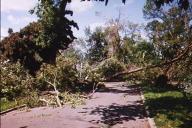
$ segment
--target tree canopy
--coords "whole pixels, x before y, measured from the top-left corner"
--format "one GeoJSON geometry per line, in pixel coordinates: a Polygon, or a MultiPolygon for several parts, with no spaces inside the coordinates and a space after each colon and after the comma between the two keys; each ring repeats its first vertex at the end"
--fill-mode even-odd
{"type": "MultiPolygon", "coordinates": [[[[165,5],[165,4],[169,4],[175,2],[176,2],[178,6],[182,9],[186,10],[192,7],[190,5],[190,0],[151,0],[151,2],[154,2],[157,8],[159,8],[165,5]]],[[[105,5],[107,5],[109,1],[110,0],[95,0],[93,1],[98,1],[105,2],[105,5]]],[[[126,1],[130,1],[128,0],[121,0],[123,4],[124,3],[125,5],[126,1]]],[[[89,0],[80,0],[83,1],[91,1],[89,0]]]]}
{"type": "Polygon", "coordinates": [[[39,18],[37,22],[33,23],[31,23],[20,31],[21,32],[13,33],[11,31],[9,37],[5,38],[1,43],[0,49],[4,58],[7,58],[14,62],[19,61],[23,64],[25,68],[30,70],[30,72],[34,72],[38,70],[43,62],[48,63],[54,64],[55,62],[58,51],[61,50],[65,49],[70,45],[68,44],[72,43],[75,38],[73,34],[72,27],[74,27],[78,29],[78,25],[73,20],[69,20],[66,16],[69,15],[73,15],[72,11],[66,9],[66,5],[72,1],[70,0],[39,0],[37,6],[33,8],[35,9],[30,10],[30,13],[33,14],[35,13],[38,17],[39,18]]]}

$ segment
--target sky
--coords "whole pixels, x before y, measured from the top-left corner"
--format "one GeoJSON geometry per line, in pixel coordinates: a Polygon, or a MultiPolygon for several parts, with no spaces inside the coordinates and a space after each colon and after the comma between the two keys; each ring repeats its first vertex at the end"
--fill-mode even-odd
{"type": "MultiPolygon", "coordinates": [[[[108,20],[113,18],[117,18],[119,14],[120,11],[122,19],[131,21],[135,23],[146,23],[145,18],[144,20],[142,11],[145,1],[146,0],[127,0],[126,4],[121,3],[121,0],[109,0],[109,2],[107,6],[106,7],[104,2],[97,2],[93,1],[85,2],[79,2],[82,0],[73,0],[73,2],[67,7],[74,11],[73,17],[69,17],[69,18],[77,22],[79,26],[80,30],[73,29],[75,37],[83,37],[84,35],[84,29],[89,26],[92,30],[97,26],[103,26],[108,20]]],[[[33,8],[36,4],[38,0],[1,0],[1,39],[7,36],[8,35],[7,30],[8,32],[8,28],[12,28],[14,32],[16,32],[31,22],[36,21],[37,21],[37,17],[34,15],[29,14],[29,10],[33,8]]]]}

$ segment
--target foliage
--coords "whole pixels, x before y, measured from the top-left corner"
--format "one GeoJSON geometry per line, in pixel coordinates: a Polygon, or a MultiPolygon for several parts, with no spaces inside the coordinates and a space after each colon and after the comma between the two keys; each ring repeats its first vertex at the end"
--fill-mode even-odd
{"type": "Polygon", "coordinates": [[[192,83],[192,68],[191,64],[192,60],[191,58],[187,58],[185,61],[179,62],[172,65],[172,68],[174,69],[170,69],[169,74],[171,74],[172,78],[172,80],[177,80],[182,82],[183,81],[190,83],[192,83]]]}
{"type": "Polygon", "coordinates": [[[186,10],[190,8],[190,0],[157,0],[155,1],[154,1],[156,6],[158,9],[162,7],[163,6],[165,5],[163,4],[170,4],[174,2],[176,2],[176,3],[181,9],[185,9],[186,10]]]}
{"type": "Polygon", "coordinates": [[[112,75],[114,75],[114,74],[125,70],[125,68],[124,64],[118,61],[118,60],[114,58],[110,58],[105,60],[98,66],[98,71],[100,72],[102,76],[106,78],[112,75]]]}
{"type": "Polygon", "coordinates": [[[37,75],[37,78],[36,78],[38,82],[37,81],[36,88],[37,88],[42,91],[45,90],[53,90],[53,87],[48,84],[48,82],[53,83],[55,78],[57,82],[56,84],[59,91],[63,91],[67,89],[75,89],[75,87],[77,80],[77,71],[75,67],[75,63],[72,59],[63,57],[64,56],[58,56],[56,60],[56,65],[44,64],[42,66],[40,70],[37,75]]]}
{"type": "MultiPolygon", "coordinates": [[[[82,71],[82,74],[81,79],[85,80],[83,81],[87,81],[90,83],[88,83],[91,89],[92,89],[93,84],[96,84],[100,81],[102,81],[101,77],[102,79],[102,77],[99,71],[98,70],[98,66],[97,65],[93,66],[95,65],[90,65],[87,63],[86,62],[82,71]]],[[[89,88],[88,86],[87,88],[89,88]]]]}
{"type": "MultiPolygon", "coordinates": [[[[156,1],[150,0],[153,1],[157,9],[158,8],[159,9],[160,8],[166,4],[170,4],[176,1],[176,4],[182,9],[186,10],[190,8],[190,0],[154,0],[156,1]]],[[[104,1],[105,1],[105,5],[107,5],[109,1],[110,0],[98,0],[103,2],[104,1]]],[[[126,1],[127,0],[121,0],[123,4],[124,3],[125,5],[126,1]]],[[[82,0],[82,1],[86,1],[86,0],[82,0]]],[[[89,0],[87,0],[87,1],[91,1],[89,0]]]]}
{"type": "MultiPolygon", "coordinates": [[[[180,53],[177,51],[181,51],[183,50],[183,46],[187,46],[189,42],[188,42],[190,34],[190,31],[188,31],[188,27],[190,28],[190,26],[186,26],[190,21],[191,19],[190,15],[188,15],[187,11],[186,13],[182,13],[178,8],[172,7],[166,12],[168,13],[160,12],[154,16],[153,14],[153,18],[158,18],[162,20],[163,21],[155,20],[147,24],[149,25],[147,27],[150,32],[150,36],[152,40],[153,38],[153,42],[155,46],[159,51],[158,51],[161,55],[162,53],[162,59],[167,60],[169,60],[175,58],[180,53]],[[184,20],[186,20],[185,17],[190,18],[186,21],[184,20]],[[183,15],[182,17],[180,16],[183,15]],[[178,37],[180,38],[175,38],[178,37]]],[[[147,10],[150,9],[145,6],[145,10],[150,12],[153,10],[147,10]]]]}
{"type": "Polygon", "coordinates": [[[0,70],[1,78],[0,76],[1,92],[1,97],[5,97],[9,100],[12,100],[18,97],[26,96],[26,95],[32,88],[34,84],[34,79],[26,72],[25,71],[21,65],[17,62],[16,64],[12,64],[5,62],[1,62],[0,65],[0,70]]]}
{"type": "Polygon", "coordinates": [[[46,63],[53,64],[55,63],[57,54],[60,49],[66,49],[68,46],[75,38],[71,29],[74,27],[78,28],[77,24],[73,20],[69,20],[66,16],[69,14],[72,16],[73,12],[66,9],[66,5],[72,1],[70,0],[39,0],[37,5],[34,9],[30,10],[30,14],[36,13],[39,19],[37,22],[31,23],[22,29],[21,28],[20,32],[14,33],[10,32],[10,35],[3,40],[0,45],[0,50],[3,54],[5,59],[9,59],[14,62],[20,61],[23,66],[27,69],[29,69],[30,73],[34,75],[39,70],[42,63],[46,63]]]}
{"type": "MultiPolygon", "coordinates": [[[[175,62],[162,66],[162,70],[164,70],[164,74],[170,79],[174,78],[174,76],[177,76],[177,78],[184,76],[186,77],[187,75],[192,74],[190,70],[186,72],[185,71],[189,68],[183,65],[185,65],[189,64],[188,61],[191,60],[191,44],[192,46],[191,39],[191,34],[192,28],[190,23],[192,19],[192,14],[190,9],[184,10],[178,7],[175,3],[175,1],[171,3],[165,8],[162,6],[159,8],[156,7],[154,1],[149,0],[145,3],[147,4],[144,6],[144,14],[147,19],[152,19],[152,21],[148,23],[147,28],[149,32],[149,36],[153,43],[160,60],[159,63],[168,62],[175,59],[182,55],[182,54],[185,50],[187,52],[175,62]],[[183,67],[184,72],[177,72],[182,69],[179,67],[183,67]]],[[[184,77],[181,79],[184,80],[184,77]]]]}
{"type": "MultiPolygon", "coordinates": [[[[128,21],[124,21],[119,18],[115,18],[117,19],[113,19],[109,20],[106,24],[106,27],[98,27],[92,32],[88,27],[85,32],[88,38],[87,40],[89,48],[87,53],[86,56],[90,64],[96,64],[108,58],[113,57],[117,58],[118,60],[123,62],[124,63],[129,63],[134,61],[137,60],[138,56],[135,56],[136,53],[138,55],[137,51],[138,52],[142,54],[144,52],[152,54],[151,56],[155,56],[154,54],[154,50],[152,44],[149,43],[142,39],[141,36],[142,25],[132,23],[132,22],[128,21]],[[139,50],[143,49],[140,52],[139,50]]],[[[151,55],[147,54],[149,55],[146,55],[146,58],[151,55]]],[[[139,57],[141,58],[142,59],[140,55],[139,57]]]]}
{"type": "Polygon", "coordinates": [[[32,108],[36,107],[40,107],[42,105],[39,100],[39,92],[35,89],[31,90],[30,89],[30,93],[29,91],[28,94],[24,97],[20,97],[21,101],[22,99],[23,101],[28,107],[32,108]]]}
{"type": "Polygon", "coordinates": [[[25,103],[24,100],[17,100],[19,99],[12,101],[8,101],[7,99],[3,98],[2,97],[0,102],[1,104],[0,111],[2,111],[0,112],[5,111],[12,108],[22,105],[25,103]]]}
{"type": "Polygon", "coordinates": [[[40,68],[40,64],[42,59],[41,54],[42,54],[40,50],[42,48],[36,44],[36,39],[38,35],[41,28],[41,27],[38,23],[34,22],[32,23],[20,30],[20,32],[13,33],[11,34],[7,37],[3,39],[0,43],[0,50],[2,53],[2,57],[5,59],[9,59],[10,61],[15,63],[15,62],[19,61],[24,67],[24,68],[28,69],[31,74],[32,74],[40,68]]]}
{"type": "Polygon", "coordinates": [[[71,105],[71,107],[75,108],[76,106],[84,104],[84,100],[81,96],[80,93],[74,93],[64,92],[60,95],[63,97],[63,103],[66,105],[71,105]]]}
{"type": "Polygon", "coordinates": [[[9,27],[8,32],[9,35],[13,33],[13,29],[11,27],[10,29],[9,27]]]}
{"type": "Polygon", "coordinates": [[[56,55],[59,49],[66,49],[71,42],[76,38],[73,36],[72,27],[78,28],[77,24],[72,20],[69,20],[66,16],[70,14],[72,17],[73,13],[73,12],[69,10],[66,9],[67,4],[71,2],[71,0],[39,0],[37,6],[32,10],[30,10],[31,14],[36,13],[37,17],[38,15],[40,26],[41,24],[42,28],[38,36],[37,44],[38,43],[43,47],[46,52],[43,55],[47,63],[54,63],[56,58],[56,55]]]}
{"type": "Polygon", "coordinates": [[[76,65],[75,61],[71,58],[64,57],[62,56],[58,56],[56,61],[56,65],[44,64],[41,66],[41,70],[37,73],[36,77],[33,77],[26,72],[19,62],[15,64],[10,63],[6,62],[1,62],[0,70],[1,76],[1,84],[1,91],[2,89],[1,98],[6,100],[1,102],[4,106],[3,110],[16,106],[24,104],[26,104],[30,107],[37,107],[43,105],[41,101],[38,99],[43,98],[48,98],[48,100],[53,100],[53,104],[55,102],[55,98],[48,96],[39,96],[45,91],[54,91],[53,87],[48,83],[53,83],[55,78],[56,78],[56,83],[57,89],[61,92],[60,96],[63,97],[62,102],[67,104],[71,104],[73,107],[83,102],[82,98],[76,98],[81,94],[66,94],[66,91],[74,92],[78,91],[79,88],[78,83],[78,74],[75,65],[76,65]],[[6,105],[10,103],[10,106],[6,105]]]}
{"type": "Polygon", "coordinates": [[[85,32],[88,39],[87,38],[88,47],[89,45],[89,50],[87,52],[86,57],[89,61],[90,64],[94,64],[96,62],[100,62],[105,59],[107,58],[107,42],[105,38],[105,33],[102,27],[97,27],[92,33],[90,29],[91,28],[86,28],[85,32]]]}
{"type": "Polygon", "coordinates": [[[135,61],[133,62],[135,62],[142,65],[146,65],[153,64],[157,63],[158,59],[158,57],[155,52],[155,48],[154,48],[153,44],[152,44],[149,42],[141,41],[143,42],[139,42],[135,47],[135,52],[134,54],[136,59],[137,57],[137,61],[135,58],[135,61]]]}

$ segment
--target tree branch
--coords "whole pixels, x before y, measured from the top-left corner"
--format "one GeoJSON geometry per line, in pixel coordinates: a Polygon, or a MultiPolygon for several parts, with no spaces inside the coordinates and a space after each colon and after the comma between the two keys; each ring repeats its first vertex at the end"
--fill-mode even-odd
{"type": "Polygon", "coordinates": [[[62,107],[61,102],[59,98],[59,96],[60,92],[58,91],[56,87],[56,83],[57,73],[53,76],[56,77],[54,79],[54,83],[48,82],[50,81],[45,80],[46,82],[54,87],[54,89],[56,96],[55,94],[56,101],[59,107],[62,107]]]}
{"type": "Polygon", "coordinates": [[[188,45],[182,53],[175,58],[167,62],[164,62],[160,64],[154,65],[149,65],[145,67],[138,68],[130,71],[131,70],[128,70],[121,72],[115,74],[110,77],[106,78],[106,80],[109,80],[118,76],[126,74],[130,74],[134,73],[148,69],[160,67],[174,63],[182,59],[184,55],[185,57],[186,53],[187,55],[189,51],[192,50],[192,44],[191,44],[189,45],[188,45]]]}

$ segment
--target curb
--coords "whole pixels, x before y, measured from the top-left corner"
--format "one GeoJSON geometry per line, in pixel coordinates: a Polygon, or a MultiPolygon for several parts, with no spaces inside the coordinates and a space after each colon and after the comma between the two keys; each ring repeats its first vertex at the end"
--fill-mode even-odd
{"type": "Polygon", "coordinates": [[[1,112],[0,111],[0,115],[2,115],[12,111],[17,110],[23,108],[27,106],[28,105],[24,104],[23,105],[12,108],[1,112]]]}
{"type": "MultiPolygon", "coordinates": [[[[147,119],[149,123],[150,127],[151,128],[157,128],[155,124],[154,119],[149,117],[150,113],[149,112],[147,106],[145,106],[145,110],[147,115],[147,119]]],[[[141,98],[143,102],[144,104],[145,102],[145,98],[141,89],[141,98]]]]}

